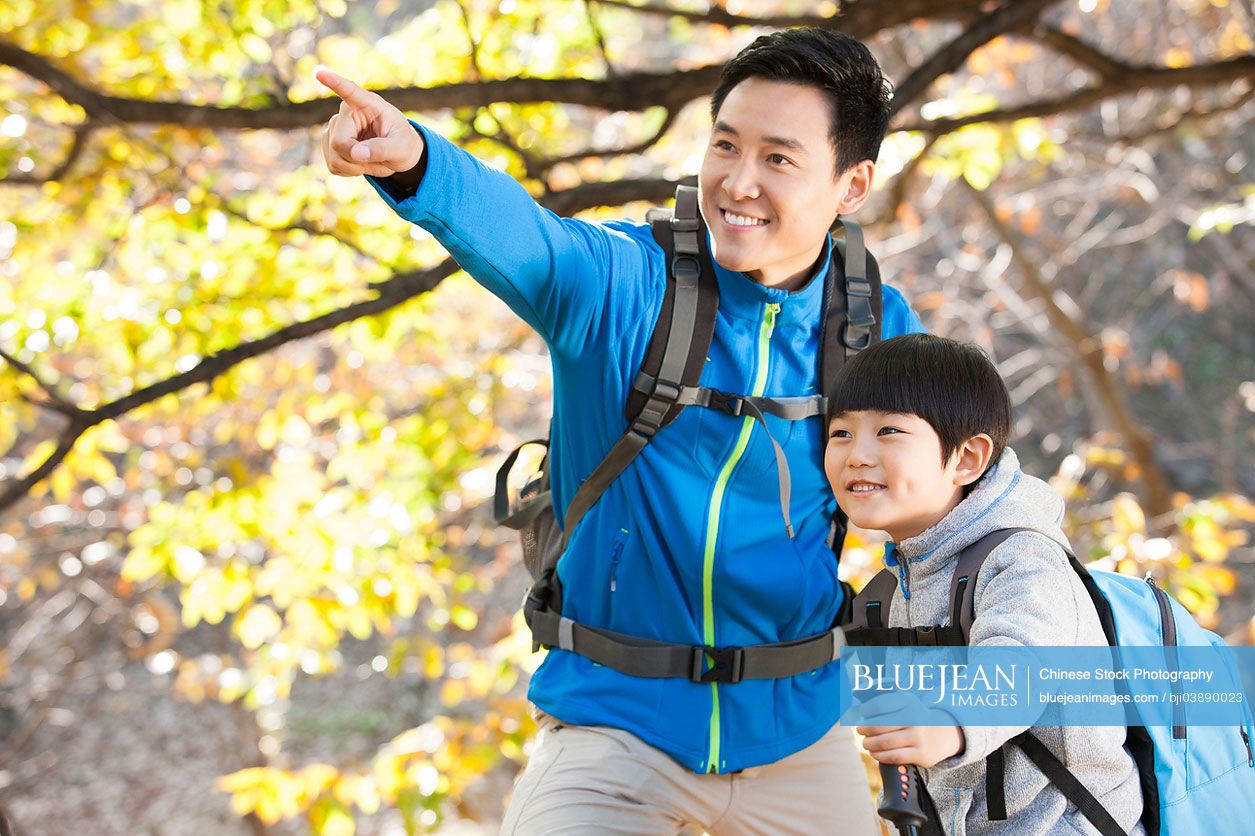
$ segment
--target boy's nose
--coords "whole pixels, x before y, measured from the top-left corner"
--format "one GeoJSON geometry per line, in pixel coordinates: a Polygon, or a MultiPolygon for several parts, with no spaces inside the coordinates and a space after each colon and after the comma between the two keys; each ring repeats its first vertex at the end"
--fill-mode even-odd
{"type": "Polygon", "coordinates": [[[850,445],[847,460],[847,465],[851,467],[867,467],[874,464],[874,457],[871,445],[860,443],[856,441],[850,445]]]}

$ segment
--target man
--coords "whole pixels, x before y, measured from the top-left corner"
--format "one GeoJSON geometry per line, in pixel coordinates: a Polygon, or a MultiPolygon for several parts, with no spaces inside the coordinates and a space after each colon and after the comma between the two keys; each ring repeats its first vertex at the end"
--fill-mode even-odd
{"type": "MultiPolygon", "coordinates": [[[[507,833],[673,833],[690,823],[714,833],[877,833],[867,783],[850,732],[837,726],[839,673],[834,664],[778,679],[654,678],[627,675],[575,652],[553,649],[533,678],[529,695],[543,715],[537,747],[517,786],[502,830],[507,833]]],[[[575,526],[558,568],[563,591],[561,615],[572,623],[667,643],[722,649],[791,641],[828,631],[844,599],[827,541],[836,504],[822,470],[822,415],[792,421],[688,408],[661,430],[575,526]],[[792,533],[782,523],[777,460],[769,433],[781,446],[792,480],[792,533]]],[[[764,35],[729,63],[712,98],[713,128],[700,175],[700,209],[708,227],[720,304],[701,385],[758,398],[816,395],[826,279],[834,253],[828,230],[837,217],[855,211],[869,196],[876,157],[888,123],[888,86],[867,48],[848,37],[815,28],[764,35]]],[[[344,100],[324,131],[324,153],[333,174],[366,176],[398,213],[432,233],[466,270],[542,334],[550,349],[555,383],[550,472],[558,520],[579,486],[626,431],[624,409],[662,306],[668,264],[648,225],[629,221],[595,224],[557,217],[536,205],[521,186],[404,117],[383,99],[326,70],[317,77],[344,100]]],[[[897,290],[885,287],[880,327],[884,337],[923,329],[897,290]]]]}

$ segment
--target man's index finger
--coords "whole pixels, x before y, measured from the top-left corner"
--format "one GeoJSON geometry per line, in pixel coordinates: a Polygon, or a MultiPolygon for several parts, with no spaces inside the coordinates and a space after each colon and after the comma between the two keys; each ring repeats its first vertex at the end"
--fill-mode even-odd
{"type": "Polygon", "coordinates": [[[315,73],[315,78],[353,108],[364,107],[376,105],[372,94],[365,90],[354,82],[341,76],[330,70],[321,67],[315,73]]]}

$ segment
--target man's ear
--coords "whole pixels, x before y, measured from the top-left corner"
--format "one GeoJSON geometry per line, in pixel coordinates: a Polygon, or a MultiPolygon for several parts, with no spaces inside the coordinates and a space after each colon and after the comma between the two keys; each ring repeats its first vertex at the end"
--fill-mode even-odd
{"type": "Polygon", "coordinates": [[[968,439],[956,452],[957,462],[955,473],[955,484],[959,486],[966,486],[972,484],[982,476],[990,464],[993,455],[994,443],[989,435],[982,433],[968,439]]]}
{"type": "Polygon", "coordinates": [[[838,179],[838,186],[844,191],[837,206],[839,216],[851,214],[864,204],[870,196],[875,168],[875,164],[869,160],[863,160],[841,174],[838,179]]]}

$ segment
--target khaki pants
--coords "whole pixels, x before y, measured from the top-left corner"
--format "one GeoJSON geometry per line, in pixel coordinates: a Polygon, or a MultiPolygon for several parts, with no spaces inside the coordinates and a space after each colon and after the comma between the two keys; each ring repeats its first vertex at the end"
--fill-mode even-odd
{"type": "Polygon", "coordinates": [[[881,834],[866,774],[851,731],[839,725],[811,746],[777,762],[731,774],[695,774],[627,731],[601,726],[568,726],[542,713],[540,730],[532,757],[519,778],[500,832],[504,836],[584,836],[603,834],[671,835],[692,824],[714,836],[774,836],[778,834],[864,836],[881,834]]]}

